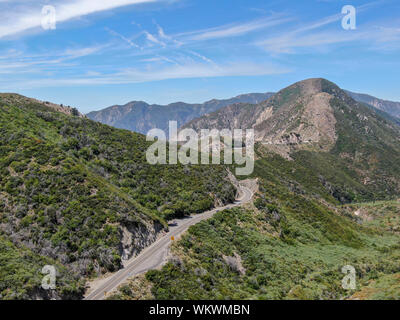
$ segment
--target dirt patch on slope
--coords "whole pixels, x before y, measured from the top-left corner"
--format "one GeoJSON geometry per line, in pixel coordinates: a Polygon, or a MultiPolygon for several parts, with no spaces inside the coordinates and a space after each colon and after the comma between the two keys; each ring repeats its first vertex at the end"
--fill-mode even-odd
{"type": "MultiPolygon", "coordinates": [[[[260,141],[265,148],[272,152],[277,153],[286,159],[290,159],[290,153],[298,150],[307,149],[318,149],[318,151],[328,151],[333,147],[337,140],[336,127],[336,120],[333,109],[330,104],[331,94],[320,92],[315,94],[307,95],[280,109],[261,124],[256,126],[256,140],[260,141]]],[[[303,89],[312,92],[312,87],[303,89]]]]}
{"type": "Polygon", "coordinates": [[[322,142],[321,146],[322,146],[329,150],[331,146],[335,144],[337,137],[335,128],[336,124],[336,120],[333,109],[330,105],[331,95],[326,93],[319,93],[311,97],[307,104],[306,102],[301,124],[296,131],[298,132],[303,139],[303,141],[307,141],[311,143],[318,143],[322,142]]]}

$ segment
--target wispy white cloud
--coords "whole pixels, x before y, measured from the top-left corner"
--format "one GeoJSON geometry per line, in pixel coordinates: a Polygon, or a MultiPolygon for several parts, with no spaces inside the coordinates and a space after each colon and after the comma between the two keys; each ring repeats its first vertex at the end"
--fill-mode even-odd
{"type": "Polygon", "coordinates": [[[206,62],[213,64],[215,64],[215,62],[207,57],[196,52],[192,50],[189,50],[189,54],[190,53],[195,56],[206,62]]]}
{"type": "Polygon", "coordinates": [[[179,41],[171,36],[166,34],[166,33],[163,28],[154,21],[153,21],[157,28],[158,33],[158,37],[163,40],[167,42],[170,42],[178,46],[184,45],[183,44],[183,42],[179,41]]]}
{"type": "MultiPolygon", "coordinates": [[[[57,23],[59,23],[84,16],[125,6],[146,3],[161,1],[162,0],[95,0],[75,0],[67,1],[55,0],[50,3],[56,8],[56,15],[57,23]]],[[[43,4],[31,1],[24,1],[25,5],[21,8],[13,10],[5,10],[0,16],[0,38],[13,35],[32,29],[41,27],[42,19],[42,8],[43,4]]],[[[6,4],[10,1],[4,1],[6,4]]]]}
{"type": "Polygon", "coordinates": [[[150,63],[160,62],[165,62],[177,65],[179,65],[179,63],[173,59],[160,55],[156,55],[156,56],[149,58],[145,58],[140,60],[141,62],[150,63]]]}
{"type": "MultiPolygon", "coordinates": [[[[25,88],[48,87],[66,86],[87,85],[122,84],[135,83],[140,83],[165,80],[174,79],[197,78],[223,77],[228,76],[261,76],[287,73],[291,71],[286,68],[274,65],[265,64],[245,63],[231,63],[220,65],[214,65],[202,63],[194,63],[182,65],[172,65],[161,68],[143,69],[129,68],[116,73],[91,76],[85,76],[77,78],[65,78],[45,79],[26,81],[19,83],[14,83],[13,87],[25,88]]],[[[9,83],[5,81],[0,81],[0,89],[7,90],[9,83]]]]}
{"type": "Polygon", "coordinates": [[[187,40],[197,41],[201,41],[215,39],[241,36],[257,30],[265,29],[266,28],[276,26],[287,22],[291,20],[291,18],[284,17],[278,16],[272,16],[267,18],[255,20],[249,22],[243,23],[239,23],[226,25],[213,28],[207,29],[178,34],[177,37],[181,37],[187,40]]]}
{"type": "Polygon", "coordinates": [[[40,74],[55,68],[60,71],[62,67],[71,68],[77,65],[71,61],[98,53],[108,46],[107,44],[104,45],[75,48],[68,48],[58,52],[35,54],[29,54],[27,55],[22,52],[11,49],[0,55],[0,74],[8,74],[13,77],[17,74],[40,74]]]}
{"type": "MultiPolygon", "coordinates": [[[[354,42],[367,42],[373,44],[383,42],[383,38],[387,41],[398,41],[398,35],[395,28],[385,28],[368,25],[359,26],[356,30],[345,30],[338,27],[329,29],[325,28],[334,23],[339,23],[344,14],[336,14],[313,22],[299,26],[292,27],[292,29],[278,31],[275,36],[271,36],[266,39],[257,41],[255,44],[269,52],[274,54],[287,53],[294,54],[300,49],[306,49],[308,48],[313,50],[331,45],[337,45],[354,42]]],[[[357,13],[363,12],[383,2],[375,1],[357,7],[357,13]]]]}
{"type": "Polygon", "coordinates": [[[158,35],[159,33],[160,38],[168,40],[171,40],[171,37],[166,35],[163,28],[160,25],[156,24],[158,31],[158,35]]]}
{"type": "Polygon", "coordinates": [[[353,33],[341,34],[337,32],[318,32],[318,33],[303,35],[295,34],[286,34],[279,36],[274,37],[255,43],[259,46],[263,48],[267,51],[274,54],[278,54],[282,53],[291,54],[296,53],[296,49],[303,48],[312,48],[314,49],[321,46],[342,43],[354,41],[359,39],[360,35],[359,33],[353,33]]]}
{"type": "Polygon", "coordinates": [[[146,39],[150,42],[154,44],[161,45],[162,47],[166,47],[166,44],[162,41],[160,40],[155,36],[147,31],[144,31],[144,33],[146,37],[146,39]]]}
{"type": "Polygon", "coordinates": [[[92,55],[98,53],[109,46],[108,44],[104,44],[104,45],[93,46],[80,48],[68,48],[64,51],[60,53],[58,53],[58,56],[60,56],[62,61],[75,59],[83,57],[92,55]]]}
{"type": "Polygon", "coordinates": [[[140,46],[135,43],[130,39],[119,33],[107,27],[104,29],[110,33],[110,34],[119,38],[125,42],[131,47],[137,48],[141,48],[140,46]]]}
{"type": "Polygon", "coordinates": [[[357,30],[348,31],[342,30],[323,30],[311,33],[300,33],[294,32],[280,35],[263,40],[256,43],[259,46],[271,53],[276,54],[284,53],[289,54],[293,54],[305,49],[315,50],[326,46],[348,44],[359,45],[363,44],[374,49],[378,49],[399,47],[400,35],[400,30],[395,28],[375,27],[368,27],[366,26],[357,30]]]}

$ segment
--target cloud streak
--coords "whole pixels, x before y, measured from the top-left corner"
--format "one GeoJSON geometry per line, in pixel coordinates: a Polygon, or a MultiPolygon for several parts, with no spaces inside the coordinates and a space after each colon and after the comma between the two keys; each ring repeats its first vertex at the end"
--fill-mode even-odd
{"type": "Polygon", "coordinates": [[[104,29],[110,33],[110,34],[119,38],[125,42],[131,47],[138,48],[140,49],[141,47],[135,43],[130,39],[115,31],[107,27],[107,28],[104,29]]]}
{"type": "MultiPolygon", "coordinates": [[[[395,28],[391,28],[373,27],[366,25],[350,31],[342,29],[340,27],[332,29],[324,28],[331,24],[340,22],[344,15],[342,14],[336,14],[305,25],[281,32],[274,36],[266,39],[255,42],[256,45],[273,54],[294,54],[298,52],[297,50],[310,48],[315,49],[330,45],[338,45],[351,42],[358,43],[363,42],[373,44],[382,43],[384,38],[388,42],[398,40],[398,33],[395,28]]],[[[379,0],[357,7],[357,13],[365,11],[379,4],[379,0]]]]}
{"type": "MultiPolygon", "coordinates": [[[[56,15],[57,23],[65,22],[69,20],[96,13],[130,5],[134,5],[146,3],[157,2],[161,0],[95,0],[73,0],[66,3],[59,0],[51,3],[56,9],[56,15]]],[[[22,32],[41,27],[42,19],[42,6],[34,3],[31,1],[24,1],[25,5],[24,8],[17,11],[13,10],[5,10],[3,14],[0,17],[0,38],[18,34],[22,32]],[[15,12],[12,14],[9,12],[15,12]]],[[[10,3],[6,0],[6,4],[10,3]]]]}
{"type": "Polygon", "coordinates": [[[241,36],[249,33],[255,31],[275,26],[282,24],[291,20],[290,18],[287,18],[271,16],[272,17],[252,21],[244,23],[238,24],[231,24],[213,28],[195,31],[186,33],[178,34],[177,37],[182,37],[192,41],[201,41],[224,38],[241,36]]]}
{"type": "MultiPolygon", "coordinates": [[[[266,64],[242,63],[230,63],[219,65],[214,65],[207,63],[188,63],[184,65],[170,65],[162,68],[144,69],[129,68],[116,73],[91,76],[87,76],[76,78],[40,79],[38,80],[26,81],[19,83],[14,83],[13,87],[27,88],[48,87],[68,86],[91,85],[125,84],[150,82],[175,79],[206,78],[232,76],[262,76],[289,73],[289,69],[270,64],[266,64]]],[[[4,81],[0,83],[0,87],[4,90],[8,89],[9,82],[4,81]]]]}
{"type": "Polygon", "coordinates": [[[106,45],[76,48],[68,48],[62,51],[51,53],[53,54],[36,54],[26,55],[20,51],[10,50],[2,55],[0,55],[0,74],[6,74],[10,77],[16,76],[18,74],[41,74],[53,69],[59,71],[65,68],[71,69],[71,68],[76,67],[76,63],[72,60],[77,60],[84,57],[100,53],[104,49],[110,45],[105,44],[106,45]]]}

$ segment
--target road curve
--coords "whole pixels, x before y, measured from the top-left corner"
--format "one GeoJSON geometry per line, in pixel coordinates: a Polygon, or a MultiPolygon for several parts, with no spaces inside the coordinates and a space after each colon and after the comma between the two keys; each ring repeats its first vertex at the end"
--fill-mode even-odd
{"type": "Polygon", "coordinates": [[[118,271],[98,287],[86,296],[83,300],[100,300],[104,299],[105,295],[115,289],[128,279],[134,276],[156,268],[162,265],[166,260],[168,249],[172,241],[172,237],[177,238],[189,229],[189,227],[210,218],[217,212],[239,206],[251,200],[253,193],[251,190],[241,185],[240,190],[240,196],[235,202],[224,207],[220,207],[206,212],[202,214],[194,215],[180,220],[176,220],[176,224],[170,227],[168,233],[145,249],[137,256],[132,258],[126,262],[124,268],[118,271]]]}

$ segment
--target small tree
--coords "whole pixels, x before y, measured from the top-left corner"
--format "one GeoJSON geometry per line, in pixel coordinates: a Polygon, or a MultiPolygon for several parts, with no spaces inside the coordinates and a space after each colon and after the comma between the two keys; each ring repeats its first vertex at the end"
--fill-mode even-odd
{"type": "Polygon", "coordinates": [[[79,110],[78,112],[77,108],[72,108],[72,115],[75,116],[79,116],[79,110]]]}

